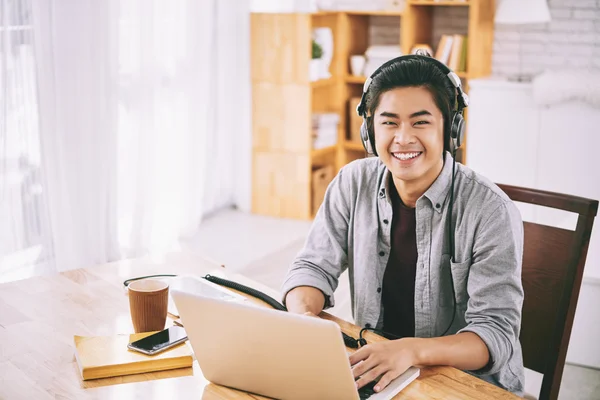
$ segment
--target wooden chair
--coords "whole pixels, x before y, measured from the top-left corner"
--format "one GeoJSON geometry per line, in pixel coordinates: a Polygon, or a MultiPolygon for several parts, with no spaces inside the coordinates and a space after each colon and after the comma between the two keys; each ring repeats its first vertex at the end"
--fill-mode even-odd
{"type": "Polygon", "coordinates": [[[524,290],[524,299],[520,339],[522,347],[525,367],[543,374],[543,379],[539,399],[557,399],[559,391],[587,254],[590,236],[599,201],[557,193],[499,184],[499,186],[513,201],[558,209],[578,214],[577,222],[575,231],[528,222],[524,222],[524,248],[522,278],[524,290]]]}

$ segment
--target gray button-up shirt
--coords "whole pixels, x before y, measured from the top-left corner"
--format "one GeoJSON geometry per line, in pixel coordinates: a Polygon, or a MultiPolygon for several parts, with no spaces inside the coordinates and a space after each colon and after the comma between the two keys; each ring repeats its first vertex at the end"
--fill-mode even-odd
{"type": "MultiPolygon", "coordinates": [[[[484,369],[470,373],[519,395],[523,392],[524,376],[521,346],[519,340],[523,294],[521,278],[523,243],[523,225],[519,211],[510,199],[493,183],[461,164],[456,164],[452,223],[455,240],[455,259],[451,261],[448,223],[452,166],[452,156],[446,152],[444,166],[438,178],[416,203],[416,235],[418,255],[415,288],[415,337],[440,337],[450,325],[455,307],[456,313],[448,334],[469,331],[476,333],[488,346],[491,361],[484,369]],[[454,305],[452,285],[454,286],[456,305],[454,305]]],[[[353,316],[357,325],[382,328],[383,312],[380,290],[391,247],[392,204],[389,195],[390,173],[378,158],[368,158],[352,162],[343,167],[328,188],[323,203],[316,216],[304,247],[294,261],[282,286],[283,298],[292,289],[299,286],[310,286],[320,289],[326,296],[326,308],[333,306],[339,276],[347,268],[349,272],[353,316]]]]}

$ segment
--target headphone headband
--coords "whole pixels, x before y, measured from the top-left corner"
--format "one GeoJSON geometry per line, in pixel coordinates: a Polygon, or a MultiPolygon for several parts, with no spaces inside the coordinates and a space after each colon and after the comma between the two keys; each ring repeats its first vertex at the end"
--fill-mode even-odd
{"type": "Polygon", "coordinates": [[[357,107],[356,111],[359,116],[366,118],[366,103],[365,105],[366,94],[374,78],[383,70],[391,64],[408,60],[417,60],[421,59],[434,64],[448,77],[457,91],[458,110],[461,111],[469,105],[469,98],[467,94],[463,92],[460,78],[448,67],[443,63],[432,57],[414,54],[397,57],[386,62],[376,69],[364,83],[360,102],[357,107]]]}

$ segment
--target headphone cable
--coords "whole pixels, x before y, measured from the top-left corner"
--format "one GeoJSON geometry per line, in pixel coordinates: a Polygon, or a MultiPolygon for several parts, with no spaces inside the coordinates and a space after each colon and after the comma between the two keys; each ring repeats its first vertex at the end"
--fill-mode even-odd
{"type": "MultiPolygon", "coordinates": [[[[454,198],[455,167],[456,163],[456,149],[457,148],[453,147],[453,161],[452,172],[451,189],[450,196],[449,213],[448,230],[450,245],[450,263],[455,262],[454,235],[454,231],[452,223],[452,213],[454,198]]],[[[455,320],[456,310],[457,305],[456,302],[456,295],[453,280],[451,266],[449,273],[452,293],[453,305],[453,309],[452,318],[449,325],[441,336],[445,336],[447,334],[455,320]]]]}
{"type": "Polygon", "coordinates": [[[123,282],[124,287],[127,288],[130,283],[136,281],[145,279],[149,278],[164,277],[174,277],[177,275],[171,274],[157,274],[155,275],[150,275],[144,276],[128,279],[123,282]]]}

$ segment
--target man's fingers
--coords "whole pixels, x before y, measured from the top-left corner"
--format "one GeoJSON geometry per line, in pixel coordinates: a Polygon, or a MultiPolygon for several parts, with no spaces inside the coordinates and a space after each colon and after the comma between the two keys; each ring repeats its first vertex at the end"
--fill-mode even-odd
{"type": "Polygon", "coordinates": [[[372,359],[367,359],[354,365],[352,369],[353,375],[355,379],[359,377],[377,365],[372,359]]]}
{"type": "Polygon", "coordinates": [[[371,353],[371,347],[368,345],[364,347],[362,347],[355,352],[349,356],[350,363],[352,366],[359,362],[368,358],[371,353]]]}
{"type": "Polygon", "coordinates": [[[391,381],[399,376],[394,370],[389,370],[388,372],[384,374],[375,386],[374,389],[377,393],[383,390],[388,386],[391,381]]]}
{"type": "Polygon", "coordinates": [[[363,388],[362,387],[374,380],[379,376],[386,372],[386,371],[383,367],[379,366],[376,367],[371,369],[367,372],[362,375],[357,381],[356,379],[357,389],[363,388]]]}

